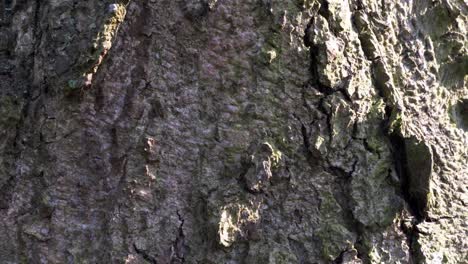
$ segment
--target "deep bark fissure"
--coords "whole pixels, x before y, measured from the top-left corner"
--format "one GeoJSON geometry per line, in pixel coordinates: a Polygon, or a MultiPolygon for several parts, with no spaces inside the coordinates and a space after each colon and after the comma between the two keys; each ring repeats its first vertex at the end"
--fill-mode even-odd
{"type": "MultiPolygon", "coordinates": [[[[347,229],[352,231],[356,233],[357,237],[354,246],[357,252],[357,257],[365,263],[370,263],[368,256],[370,249],[366,247],[363,243],[364,243],[363,238],[366,232],[366,228],[355,216],[353,210],[354,205],[353,202],[353,198],[351,194],[352,190],[352,183],[351,183],[358,161],[357,159],[353,164],[352,169],[349,173],[340,168],[330,165],[323,169],[331,174],[339,176],[337,180],[337,185],[340,189],[338,194],[334,196],[343,211],[344,218],[346,225],[347,229]],[[343,197],[343,199],[339,199],[339,196],[343,197]]],[[[342,263],[343,254],[347,252],[350,249],[346,249],[335,259],[334,263],[342,263]]]]}
{"type": "Polygon", "coordinates": [[[410,262],[411,264],[415,264],[420,263],[420,259],[421,253],[420,248],[417,246],[419,234],[418,234],[416,225],[415,221],[411,221],[411,223],[405,223],[402,221],[400,228],[405,235],[406,237],[406,241],[409,248],[410,262]]]}
{"type": "Polygon", "coordinates": [[[344,251],[342,251],[337,258],[335,258],[332,262],[332,264],[342,264],[343,262],[343,256],[346,252],[346,250],[344,251]]]}
{"type": "MultiPolygon", "coordinates": [[[[351,172],[347,173],[341,168],[332,165],[321,157],[318,153],[314,155],[311,149],[310,142],[310,138],[308,134],[307,127],[301,122],[301,130],[306,158],[313,170],[319,164],[323,170],[333,175],[338,175],[337,185],[340,189],[338,194],[334,194],[335,198],[343,211],[343,217],[346,223],[346,228],[356,233],[357,237],[355,245],[357,252],[357,257],[366,263],[369,262],[367,256],[369,250],[363,244],[362,238],[365,232],[365,226],[358,221],[355,217],[352,209],[351,184],[352,176],[356,168],[357,160],[353,163],[351,172]],[[315,163],[311,163],[313,157],[322,161],[315,163]],[[339,197],[344,197],[344,199],[339,199],[339,197]]],[[[342,81],[338,87],[329,87],[320,82],[318,70],[318,49],[314,43],[309,42],[308,32],[313,23],[311,19],[305,30],[304,39],[304,45],[309,47],[310,61],[310,69],[311,77],[309,83],[323,95],[320,99],[316,109],[325,115],[329,133],[329,142],[333,139],[332,122],[332,114],[324,108],[324,101],[328,96],[332,96],[340,93],[347,102],[352,103],[353,101],[346,89],[350,82],[352,76],[349,76],[342,81]]],[[[318,14],[329,18],[328,1],[324,0],[318,14]]],[[[344,250],[340,254],[332,263],[343,263],[343,256],[348,250],[344,250]]],[[[303,94],[303,104],[307,105],[303,94]]]]}
{"type": "Polygon", "coordinates": [[[157,264],[156,258],[150,255],[145,251],[138,248],[134,242],[133,247],[134,249],[137,254],[141,256],[141,257],[147,261],[152,264],[157,264]]]}
{"type": "Polygon", "coordinates": [[[237,176],[237,181],[242,190],[246,192],[251,194],[256,195],[264,193],[265,192],[261,189],[257,190],[250,188],[249,187],[247,176],[248,171],[253,167],[255,167],[255,163],[247,158],[249,157],[243,157],[241,161],[241,166],[240,171],[241,171],[238,177],[237,176]]]}
{"type": "MultiPolygon", "coordinates": [[[[421,254],[420,248],[416,247],[418,239],[417,224],[425,220],[425,216],[422,214],[422,210],[412,197],[409,191],[409,178],[407,170],[405,145],[404,140],[406,139],[395,133],[387,134],[391,144],[395,169],[400,181],[400,189],[401,195],[408,205],[409,213],[415,217],[415,220],[410,219],[409,227],[402,222],[400,228],[406,236],[407,242],[409,249],[410,260],[414,263],[419,263],[419,259],[421,254]]],[[[386,115],[388,118],[388,110],[386,115]]]]}
{"type": "Polygon", "coordinates": [[[410,213],[415,216],[419,223],[425,219],[421,213],[421,209],[413,200],[409,192],[409,183],[408,185],[409,178],[407,170],[406,157],[405,145],[404,140],[401,136],[393,134],[392,133],[389,137],[392,147],[394,163],[396,168],[397,175],[398,175],[401,182],[401,193],[403,197],[408,204],[410,208],[410,213]]]}
{"type": "MultiPolygon", "coordinates": [[[[393,123],[396,114],[402,112],[396,102],[390,102],[391,93],[396,91],[390,91],[382,81],[377,78],[385,79],[385,77],[379,76],[379,67],[384,67],[380,57],[375,57],[364,47],[363,52],[366,58],[371,64],[371,80],[373,85],[377,90],[379,96],[384,100],[385,106],[385,115],[382,124],[382,129],[389,140],[393,158],[393,163],[400,182],[400,194],[409,206],[409,213],[415,216],[416,222],[412,221],[411,228],[401,228],[406,236],[408,245],[410,248],[410,257],[414,264],[420,252],[414,245],[418,238],[417,232],[414,231],[417,223],[424,221],[425,215],[425,208],[421,208],[422,202],[419,202],[417,197],[413,197],[410,191],[409,177],[405,144],[405,139],[400,133],[400,127],[396,127],[396,131],[394,131],[393,123]]],[[[354,12],[352,18],[352,24],[357,29],[359,38],[363,45],[372,45],[367,38],[368,36],[363,35],[363,32],[368,34],[370,29],[363,28],[363,25],[358,25],[356,18],[356,12],[354,12]]],[[[366,148],[368,142],[364,141],[366,148]]]]}
{"type": "Polygon", "coordinates": [[[178,228],[178,233],[171,249],[172,253],[171,258],[171,263],[185,263],[185,258],[184,253],[186,245],[185,244],[185,235],[183,230],[185,221],[183,217],[180,213],[179,210],[176,211],[180,224],[178,228]]]}
{"type": "MultiPolygon", "coordinates": [[[[301,132],[305,153],[305,157],[312,169],[317,168],[318,165],[323,170],[333,175],[337,175],[337,185],[340,189],[338,194],[334,194],[335,198],[343,211],[343,219],[345,220],[347,229],[356,233],[357,237],[355,245],[357,252],[357,257],[366,263],[369,262],[367,255],[370,249],[367,249],[363,244],[362,238],[365,232],[366,227],[355,218],[352,208],[353,208],[352,202],[353,200],[351,196],[351,182],[353,173],[355,172],[358,161],[357,160],[352,164],[352,169],[349,173],[343,170],[342,168],[331,165],[328,161],[324,160],[318,153],[314,155],[311,149],[310,142],[310,138],[306,127],[300,119],[296,116],[295,116],[301,124],[301,132]],[[322,162],[313,162],[313,160],[318,160],[322,162]],[[339,197],[346,197],[343,199],[339,199],[339,197]]],[[[332,263],[342,263],[343,254],[347,252],[345,249],[332,263]]],[[[327,122],[331,127],[330,115],[325,112],[327,118],[327,122]]]]}

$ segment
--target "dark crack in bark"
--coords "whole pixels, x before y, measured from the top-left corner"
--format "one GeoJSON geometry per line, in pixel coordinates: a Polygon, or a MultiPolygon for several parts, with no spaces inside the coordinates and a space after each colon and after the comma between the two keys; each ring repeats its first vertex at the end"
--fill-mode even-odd
{"type": "Polygon", "coordinates": [[[152,264],[157,264],[156,258],[152,256],[145,251],[140,249],[135,245],[137,244],[133,244],[133,247],[136,253],[141,256],[141,257],[147,261],[152,264]]]}
{"type": "Polygon", "coordinates": [[[176,211],[180,224],[178,228],[178,233],[173,245],[171,248],[171,252],[170,263],[176,264],[181,263],[185,263],[185,252],[186,248],[185,241],[185,235],[183,230],[185,221],[183,217],[180,213],[179,211],[176,211]]]}

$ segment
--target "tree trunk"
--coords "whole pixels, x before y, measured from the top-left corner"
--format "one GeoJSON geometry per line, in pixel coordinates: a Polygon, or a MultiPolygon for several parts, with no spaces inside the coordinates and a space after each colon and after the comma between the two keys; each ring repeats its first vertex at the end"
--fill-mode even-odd
{"type": "Polygon", "coordinates": [[[467,4],[462,0],[416,0],[394,1],[360,0],[119,0],[86,1],[62,0],[0,0],[0,263],[278,263],[463,263],[467,258],[468,104],[467,4]]]}

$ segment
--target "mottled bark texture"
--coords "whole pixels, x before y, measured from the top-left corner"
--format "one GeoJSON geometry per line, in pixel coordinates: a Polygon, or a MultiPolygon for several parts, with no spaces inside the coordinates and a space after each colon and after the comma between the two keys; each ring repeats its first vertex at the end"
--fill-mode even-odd
{"type": "Polygon", "coordinates": [[[468,172],[467,3],[461,0],[155,0],[0,0],[0,263],[283,263],[461,263],[467,260],[468,234],[467,186],[468,172]]]}

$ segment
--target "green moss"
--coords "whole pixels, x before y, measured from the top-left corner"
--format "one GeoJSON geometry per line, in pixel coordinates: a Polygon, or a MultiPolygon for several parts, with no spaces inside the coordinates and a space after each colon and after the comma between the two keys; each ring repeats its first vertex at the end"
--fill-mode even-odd
{"type": "Polygon", "coordinates": [[[289,141],[288,142],[287,133],[287,128],[282,128],[283,124],[280,123],[282,119],[279,119],[277,123],[276,121],[273,125],[270,126],[277,128],[277,131],[281,131],[284,133],[279,133],[271,134],[266,137],[264,141],[268,143],[272,149],[273,152],[276,152],[276,154],[281,154],[280,157],[281,158],[285,156],[292,155],[297,152],[296,151],[297,146],[289,141]]]}
{"type": "Polygon", "coordinates": [[[262,48],[261,55],[262,61],[267,64],[270,64],[276,59],[277,55],[276,50],[272,48],[262,48]]]}
{"type": "Polygon", "coordinates": [[[3,96],[1,97],[0,98],[0,123],[2,124],[11,125],[16,124],[16,122],[20,120],[21,114],[21,108],[19,104],[15,98],[11,96],[3,96]]]}
{"type": "Polygon", "coordinates": [[[389,206],[385,207],[382,213],[382,217],[379,219],[378,226],[381,227],[387,227],[391,225],[394,221],[398,214],[401,210],[403,205],[400,200],[396,200],[389,206]]]}
{"type": "Polygon", "coordinates": [[[282,51],[282,46],[283,36],[281,32],[281,28],[279,24],[272,24],[268,33],[264,34],[265,40],[260,52],[259,60],[261,64],[269,65],[278,60],[274,60],[279,57],[282,51]]]}
{"type": "Polygon", "coordinates": [[[300,6],[301,8],[305,9],[309,9],[313,7],[313,6],[317,6],[319,5],[319,1],[315,0],[297,0],[297,2],[300,6]]]}
{"type": "Polygon", "coordinates": [[[453,16],[445,5],[445,4],[439,2],[434,6],[426,11],[421,18],[423,26],[427,34],[433,37],[440,37],[450,29],[449,25],[455,22],[456,16],[453,16]]]}
{"type": "Polygon", "coordinates": [[[236,163],[238,162],[239,158],[245,151],[245,147],[243,146],[239,146],[235,145],[237,146],[226,147],[223,152],[226,157],[226,162],[232,164],[236,163]]]}
{"type": "Polygon", "coordinates": [[[384,117],[385,111],[385,103],[382,98],[380,98],[372,104],[367,115],[370,119],[381,119],[384,117]]]}
{"type": "Polygon", "coordinates": [[[327,217],[331,216],[329,215],[330,213],[335,214],[337,213],[339,206],[332,194],[331,192],[321,192],[320,197],[321,202],[320,206],[320,210],[322,214],[326,217],[327,217]]]}
{"type": "Polygon", "coordinates": [[[68,88],[70,89],[74,89],[78,88],[78,81],[76,80],[69,80],[67,84],[68,84],[68,88]]]}
{"type": "Polygon", "coordinates": [[[370,263],[380,263],[381,261],[381,259],[376,249],[374,248],[376,247],[372,247],[368,254],[368,257],[370,261],[370,263]]]}
{"type": "Polygon", "coordinates": [[[275,62],[277,62],[280,54],[280,43],[265,43],[265,45],[261,48],[259,56],[259,62],[265,65],[269,65],[276,64],[275,62]]]}
{"type": "Polygon", "coordinates": [[[342,251],[352,247],[355,240],[355,235],[348,230],[345,226],[338,222],[341,217],[341,208],[330,191],[322,191],[320,194],[320,210],[322,222],[320,228],[316,231],[315,236],[320,240],[322,255],[326,260],[331,261],[339,255],[342,251]]]}
{"type": "Polygon", "coordinates": [[[391,113],[391,115],[389,119],[389,134],[396,133],[401,133],[401,132],[403,128],[403,114],[399,111],[394,108],[391,113]]]}
{"type": "Polygon", "coordinates": [[[378,153],[385,151],[385,150],[387,147],[386,143],[384,142],[383,138],[377,137],[371,137],[367,139],[367,145],[369,149],[373,152],[378,153]]]}
{"type": "Polygon", "coordinates": [[[268,263],[275,264],[284,264],[297,263],[297,258],[292,254],[283,250],[276,250],[274,249],[270,254],[268,263]]]}
{"type": "Polygon", "coordinates": [[[129,1],[120,1],[120,3],[116,5],[116,10],[113,12],[107,12],[104,17],[99,18],[98,25],[90,24],[90,26],[93,30],[92,36],[88,39],[89,47],[83,50],[78,50],[79,56],[72,70],[71,78],[67,81],[62,81],[65,87],[64,88],[65,92],[71,92],[83,86],[86,82],[86,76],[91,76],[97,72],[99,66],[107,52],[111,48],[117,32],[120,25],[124,19],[126,14],[126,6],[129,1]]]}
{"type": "Polygon", "coordinates": [[[429,194],[431,189],[430,186],[433,169],[433,157],[431,147],[425,142],[412,137],[404,140],[405,144],[406,163],[407,185],[405,189],[408,193],[411,202],[419,215],[422,216],[426,213],[428,205],[429,194]]]}
{"type": "Polygon", "coordinates": [[[334,259],[344,250],[351,247],[353,243],[354,239],[354,235],[350,232],[343,226],[330,220],[323,224],[325,225],[317,231],[316,235],[320,240],[322,244],[322,255],[325,259],[330,261],[334,259]]]}
{"type": "Polygon", "coordinates": [[[264,144],[268,146],[270,148],[271,152],[272,153],[270,157],[269,156],[273,168],[274,168],[278,167],[282,157],[282,152],[277,149],[274,145],[268,142],[264,142],[264,144]]]}
{"type": "Polygon", "coordinates": [[[435,198],[433,193],[430,190],[427,195],[427,203],[429,207],[435,207],[435,206],[437,202],[436,198],[435,198]]]}

